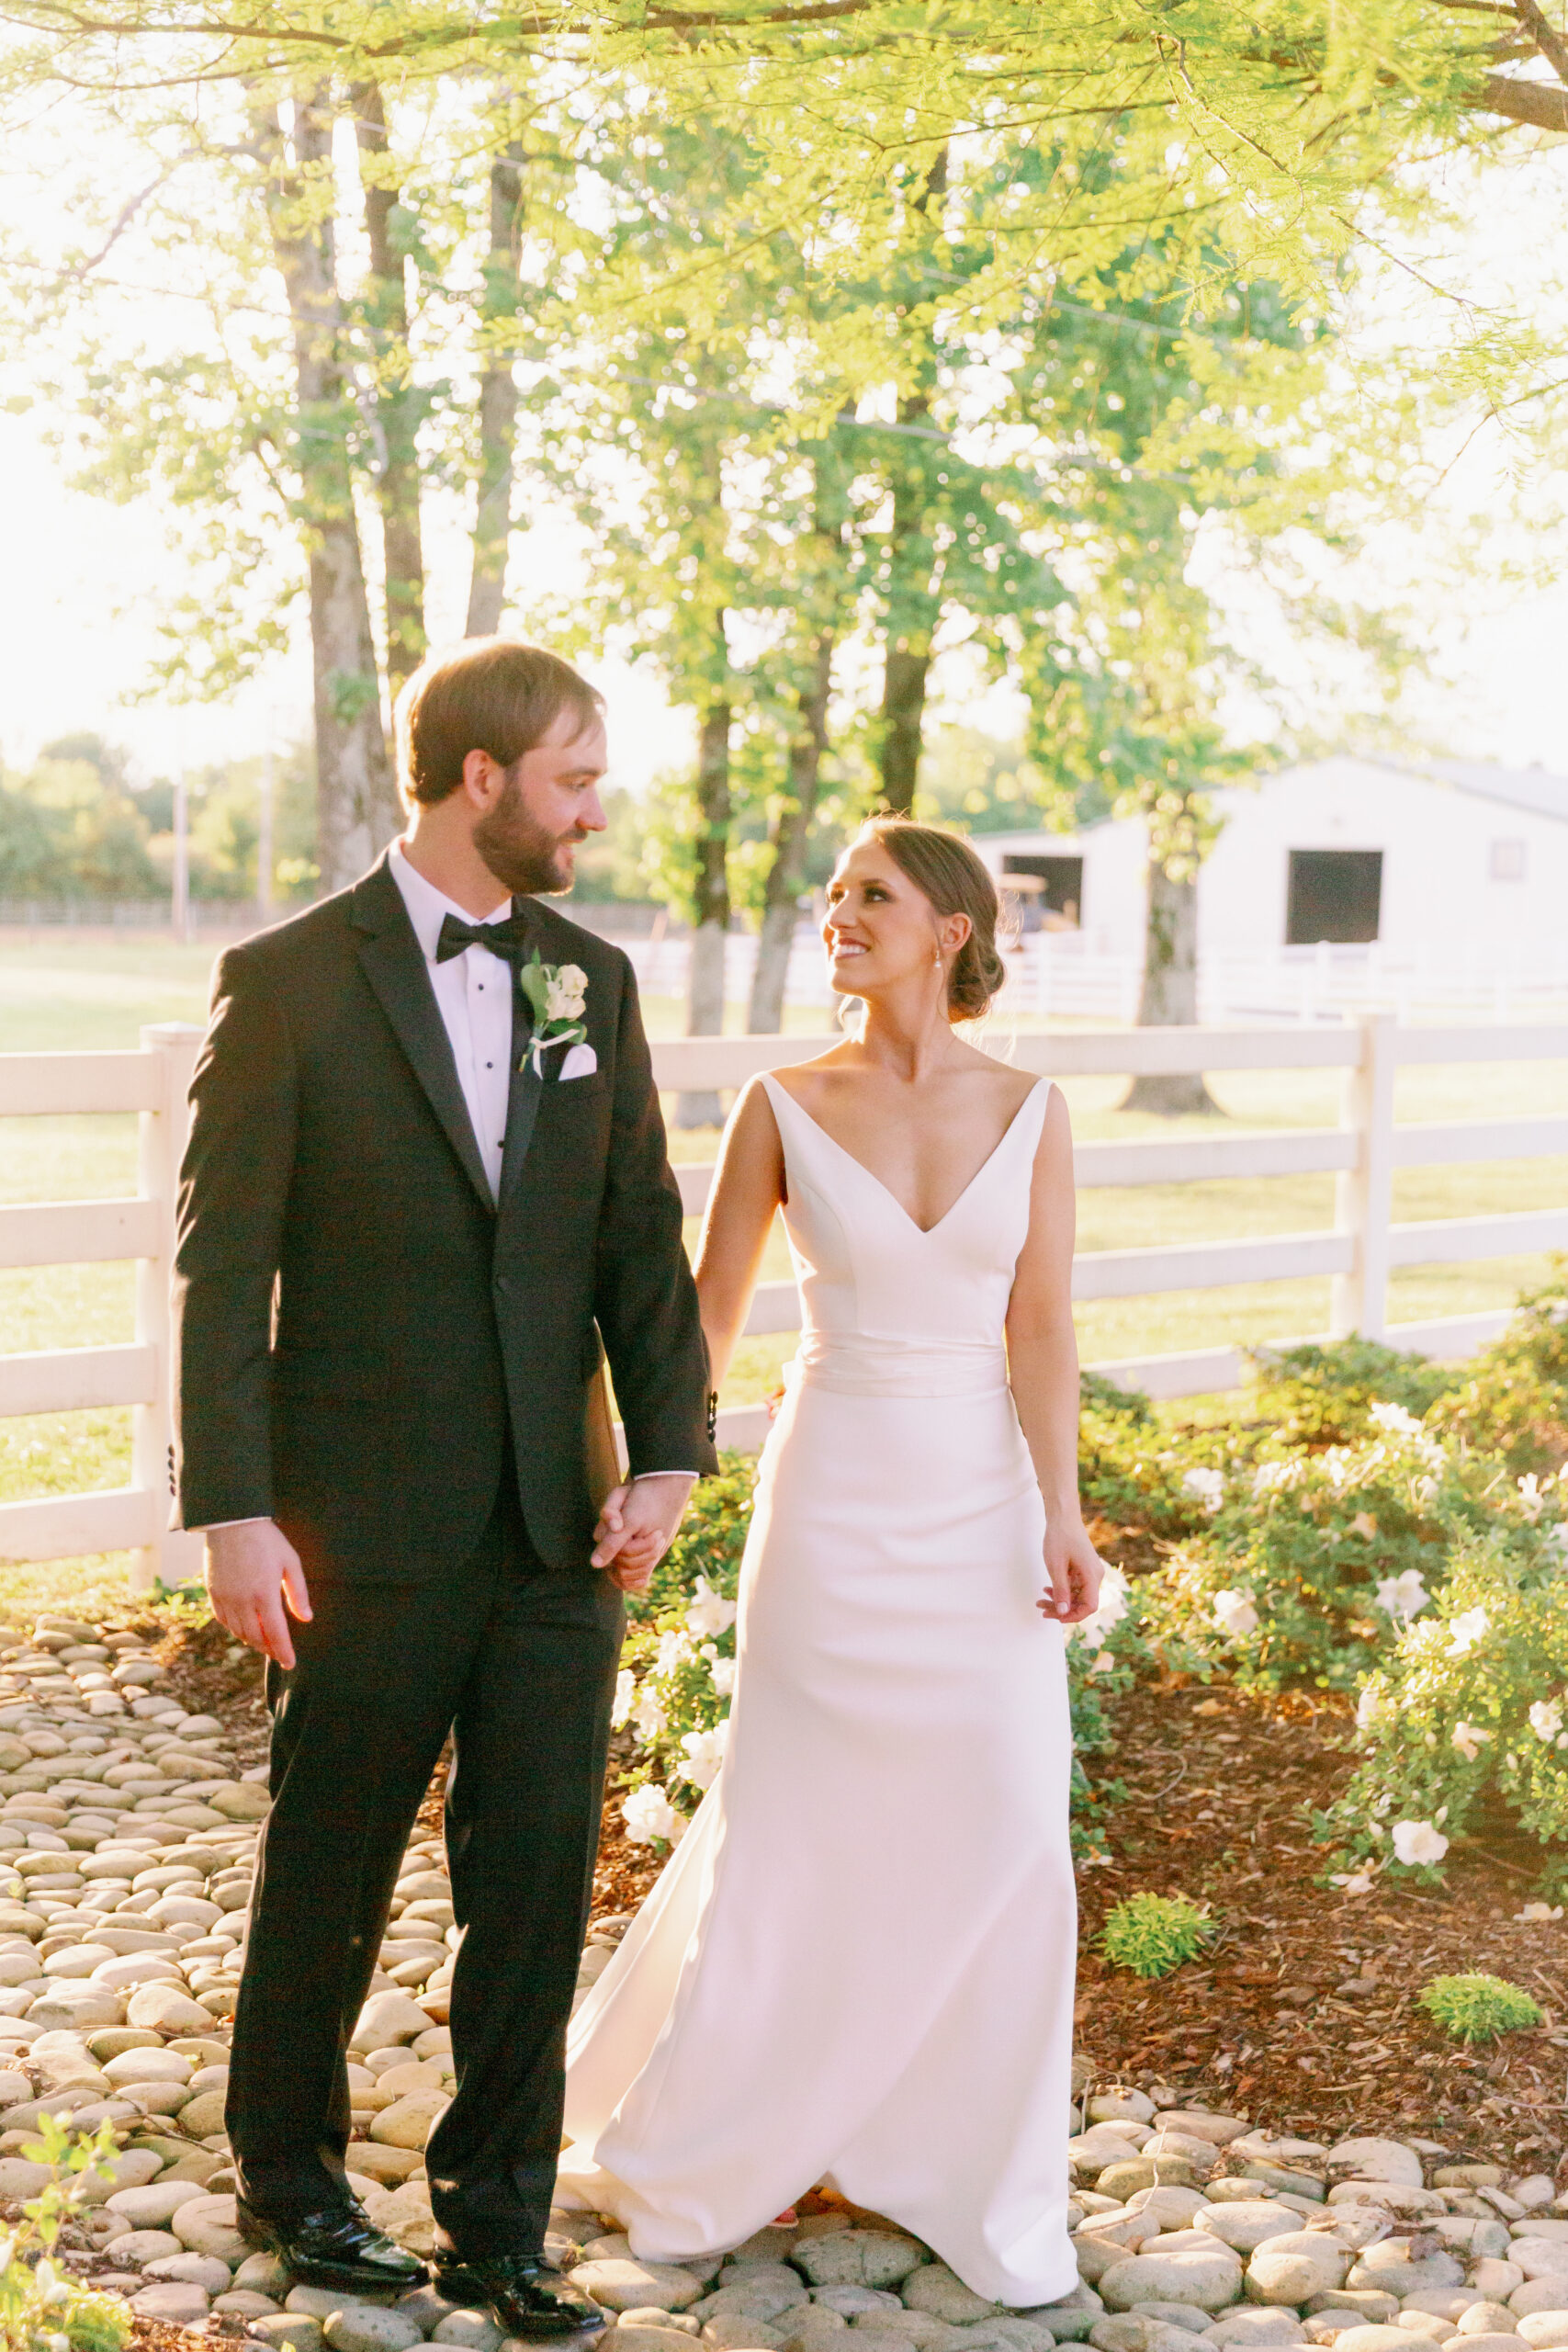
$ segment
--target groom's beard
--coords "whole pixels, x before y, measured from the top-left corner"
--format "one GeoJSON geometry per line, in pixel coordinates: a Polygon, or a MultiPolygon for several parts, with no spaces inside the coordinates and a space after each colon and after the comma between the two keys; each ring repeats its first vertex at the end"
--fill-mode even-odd
{"type": "Polygon", "coordinates": [[[474,827],[473,842],[487,868],[514,896],[563,892],[571,888],[576,876],[570,849],[585,836],[575,831],[563,840],[536,820],[524,806],[520,775],[508,775],[502,796],[493,809],[474,827]]]}

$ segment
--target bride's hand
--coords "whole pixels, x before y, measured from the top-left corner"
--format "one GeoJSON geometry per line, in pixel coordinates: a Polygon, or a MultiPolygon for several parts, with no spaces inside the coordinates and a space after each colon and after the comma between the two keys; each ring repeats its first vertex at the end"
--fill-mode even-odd
{"type": "Polygon", "coordinates": [[[1091,1616],[1097,1608],[1104,1567],[1080,1520],[1075,1515],[1069,1521],[1059,1516],[1048,1521],[1043,1545],[1043,1562],[1049,1582],[1048,1589],[1036,1605],[1045,1617],[1065,1624],[1077,1623],[1091,1616]]]}

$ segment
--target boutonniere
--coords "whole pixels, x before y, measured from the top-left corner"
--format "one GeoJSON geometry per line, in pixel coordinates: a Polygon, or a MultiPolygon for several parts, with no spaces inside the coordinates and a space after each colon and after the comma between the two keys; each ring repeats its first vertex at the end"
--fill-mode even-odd
{"type": "Polygon", "coordinates": [[[519,967],[518,981],[533,1012],[535,1028],[528,1050],[533,1057],[536,1075],[543,1076],[543,1053],[557,1046],[579,1044],[587,1036],[582,1018],[589,978],[581,967],[574,965],[557,966],[544,963],[536,953],[519,967]]]}

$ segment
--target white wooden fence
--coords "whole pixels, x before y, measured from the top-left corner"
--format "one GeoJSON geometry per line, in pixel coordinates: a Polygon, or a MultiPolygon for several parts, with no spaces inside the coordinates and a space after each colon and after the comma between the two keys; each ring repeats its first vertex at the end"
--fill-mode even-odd
{"type": "MultiPolygon", "coordinates": [[[[1568,1059],[1568,1023],[1506,1027],[1403,1028],[1382,1013],[1340,1028],[1128,1030],[1020,1035],[1012,1057],[1021,1069],[1058,1076],[1334,1068],[1343,1073],[1339,1124],[1321,1130],[1078,1144],[1076,1178],[1084,1189],[1335,1172],[1336,1218],[1329,1230],[1081,1253],[1074,1265],[1074,1297],[1090,1300],[1326,1275],[1331,1278],[1331,1335],[1362,1334],[1432,1355],[1461,1356],[1496,1334],[1507,1317],[1502,1310],[1392,1327],[1387,1321],[1388,1279],[1394,1269],[1568,1249],[1568,1207],[1396,1224],[1391,1214],[1394,1169],[1568,1154],[1568,1116],[1559,1114],[1416,1125],[1393,1123],[1393,1080],[1399,1065],[1568,1059]]],[[[168,1295],[175,1177],[185,1136],[185,1099],[200,1033],[172,1024],[143,1030],[140,1052],[0,1056],[0,1115],[138,1112],[141,1135],[136,1198],[0,1206],[0,1267],[136,1259],[136,1334],[130,1345],[0,1356],[0,1414],[16,1415],[128,1405],[134,1408],[131,1484],[120,1489],[0,1505],[0,1559],[42,1559],[130,1548],[137,1582],[179,1582],[199,1568],[199,1540],[168,1532],[168,1295]]],[[[823,1036],[661,1040],[653,1046],[657,1080],[665,1091],[731,1090],[759,1070],[811,1057],[831,1041],[823,1036]]],[[[1102,1363],[1093,1368],[1162,1398],[1229,1388],[1244,1376],[1241,1350],[1223,1347],[1102,1363]]],[[[761,1285],[747,1327],[752,1334],[795,1330],[800,1311],[793,1281],[761,1285]]],[[[721,1442],[754,1448],[766,1431],[765,1411],[746,1407],[719,1415],[721,1442]]],[[[708,1165],[677,1168],[687,1213],[700,1213],[712,1180],[708,1165]]]]}

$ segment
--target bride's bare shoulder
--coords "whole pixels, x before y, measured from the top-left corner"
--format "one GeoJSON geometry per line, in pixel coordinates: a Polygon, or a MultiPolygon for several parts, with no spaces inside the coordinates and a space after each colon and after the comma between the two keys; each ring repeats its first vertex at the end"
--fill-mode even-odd
{"type": "MultiPolygon", "coordinates": [[[[791,1063],[766,1073],[772,1083],[805,1107],[813,1096],[853,1072],[859,1065],[845,1046],[837,1046],[810,1059],[791,1063]]],[[[761,1091],[761,1079],[750,1080],[750,1085],[761,1091]]]]}
{"type": "Polygon", "coordinates": [[[1039,1083],[1036,1074],[1017,1069],[965,1044],[962,1048],[964,1057],[962,1067],[973,1076],[983,1080],[989,1085],[1010,1118],[1020,1109],[1039,1083]]]}

